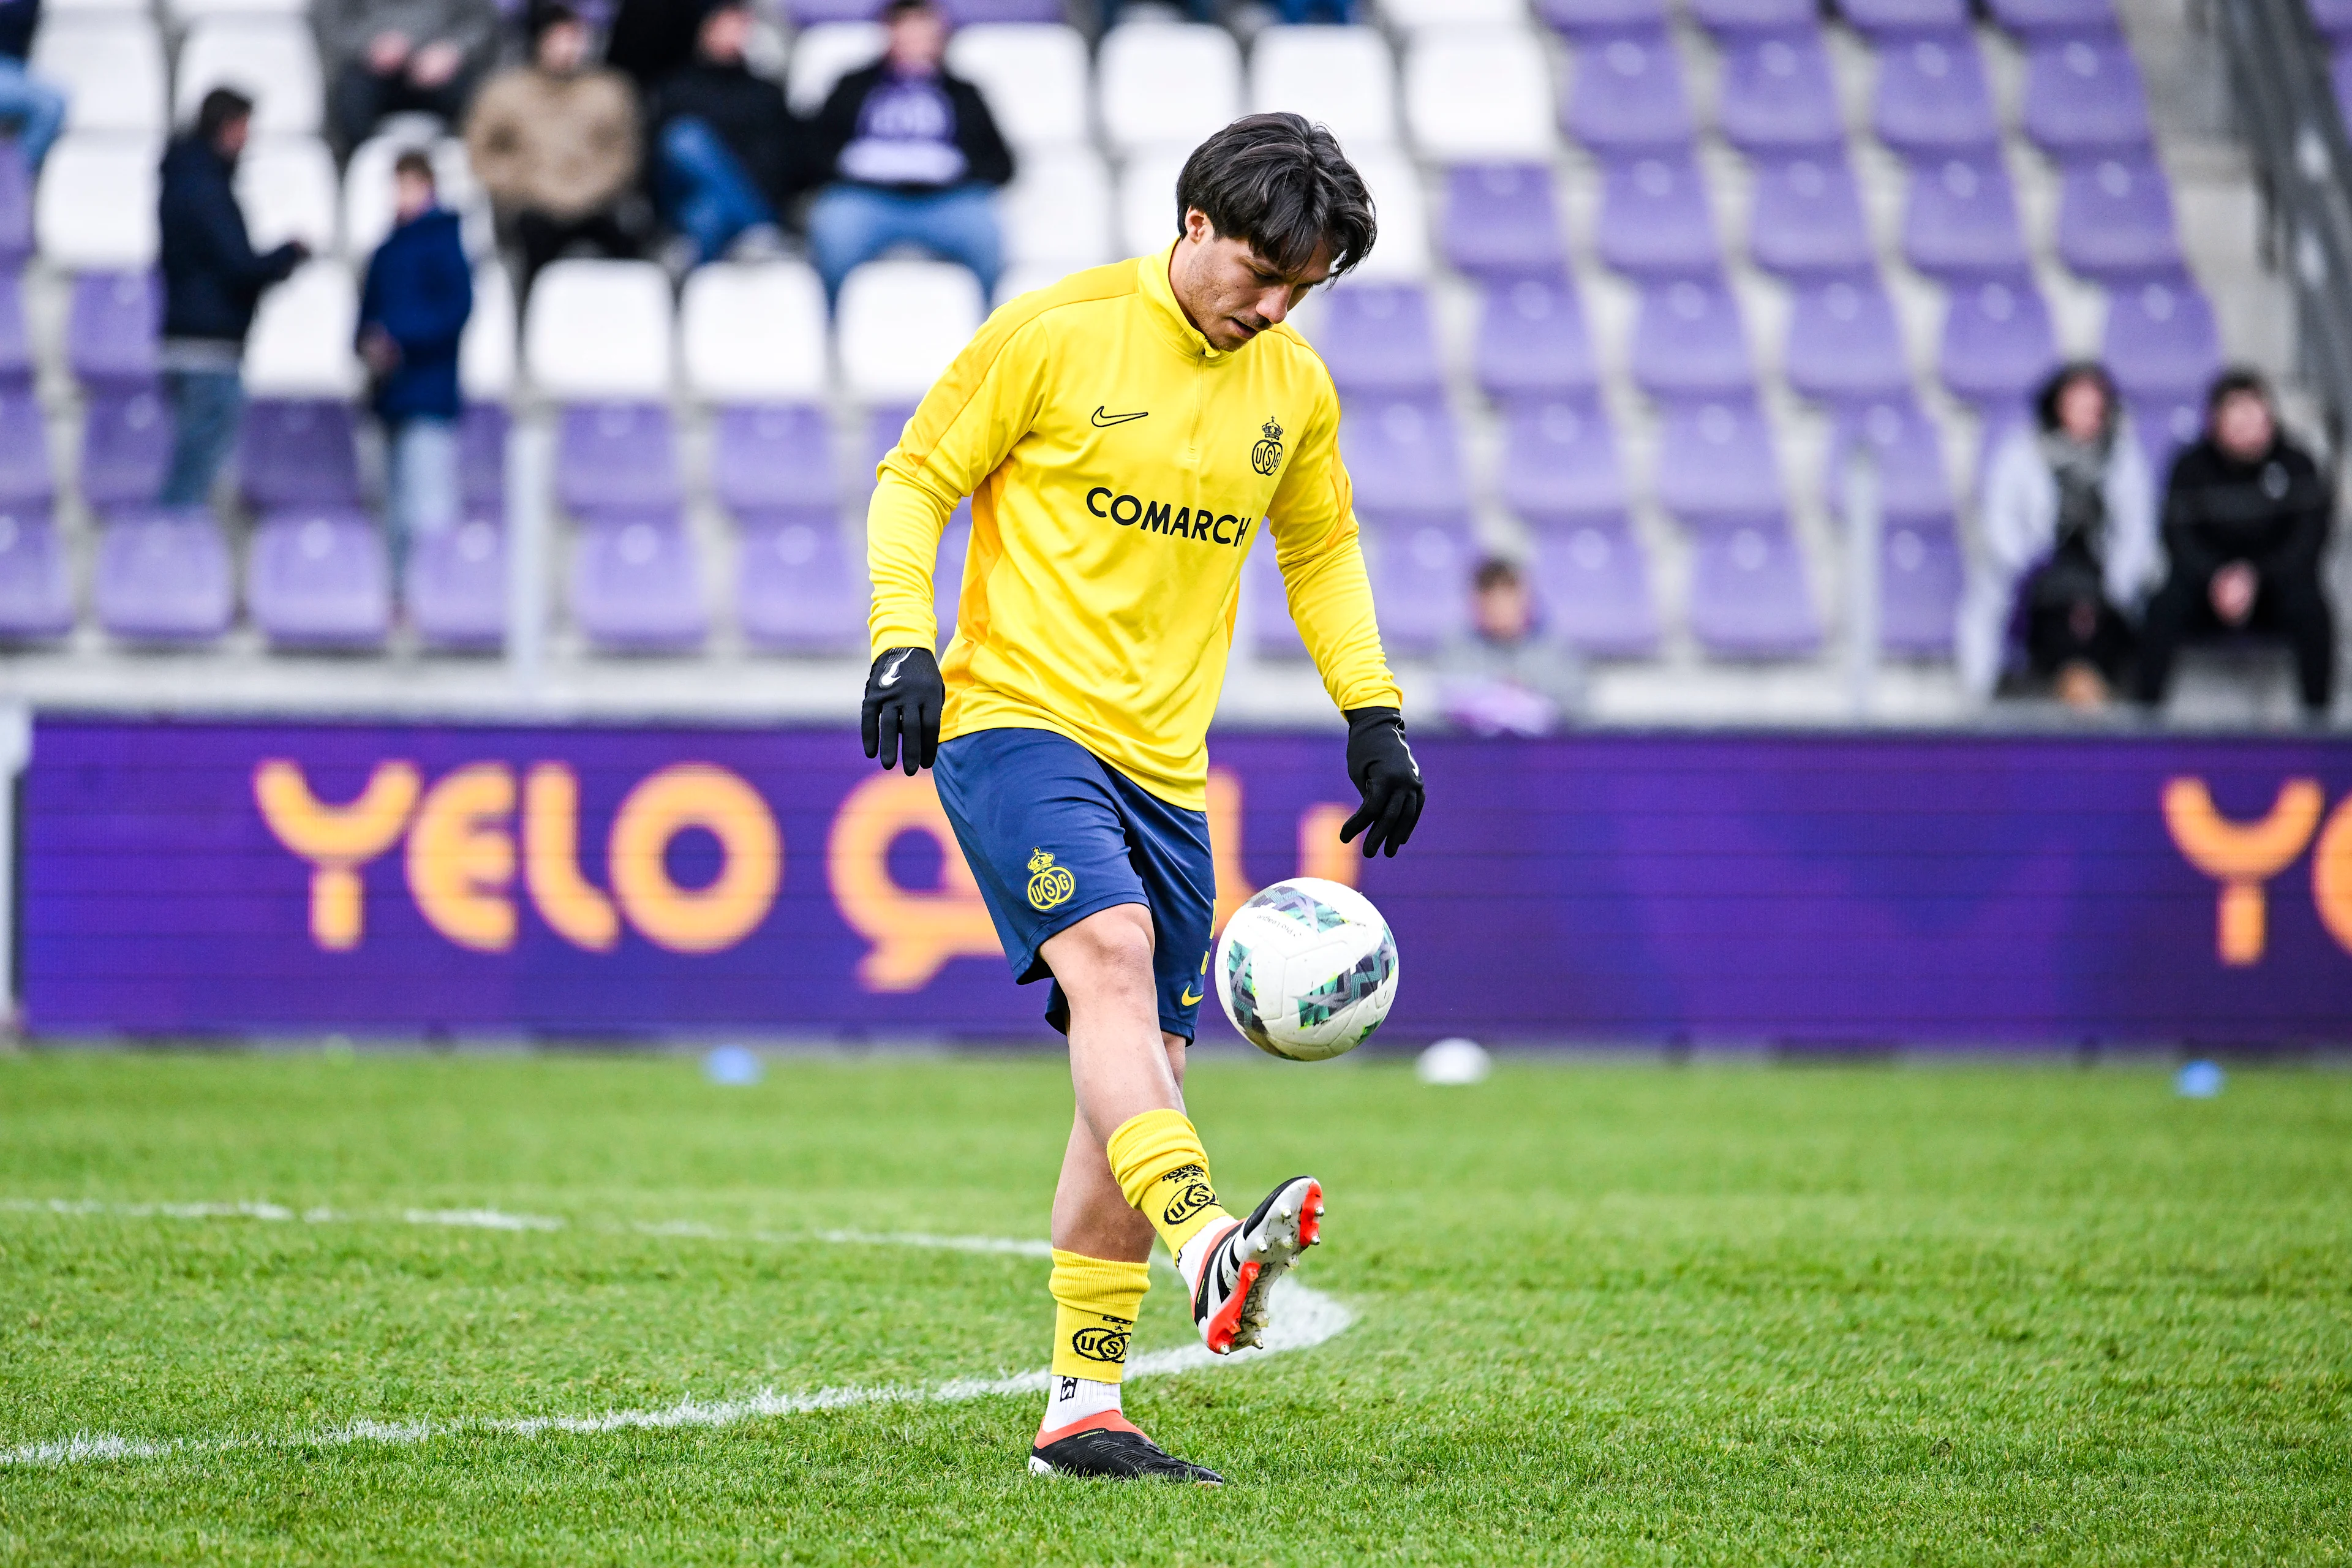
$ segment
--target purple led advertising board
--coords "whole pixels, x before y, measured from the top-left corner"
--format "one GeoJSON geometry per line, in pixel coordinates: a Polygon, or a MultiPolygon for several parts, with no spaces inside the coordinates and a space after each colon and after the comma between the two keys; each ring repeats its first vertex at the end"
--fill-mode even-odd
{"type": "MultiPolygon", "coordinates": [[[[2017,1044],[2343,1041],[2352,1015],[2352,745],[2323,741],[1939,736],[1604,734],[1536,742],[1423,740],[1430,810],[1404,856],[1364,865],[1334,841],[1349,798],[1337,736],[1217,736],[1212,815],[1224,909],[1264,883],[1298,872],[1357,879],[1398,932],[1402,983],[1391,1040],[1460,1032],[1498,1040],[2017,1044]]],[[[845,731],[349,723],[146,722],[42,718],[22,795],[19,987],[36,1033],[691,1034],[1041,1037],[1042,988],[1014,989],[928,779],[877,773],[845,731]]]]}

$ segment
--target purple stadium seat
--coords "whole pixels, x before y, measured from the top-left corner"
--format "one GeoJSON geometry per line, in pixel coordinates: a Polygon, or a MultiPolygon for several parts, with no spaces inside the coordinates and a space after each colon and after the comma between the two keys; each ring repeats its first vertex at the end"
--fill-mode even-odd
{"type": "Polygon", "coordinates": [[[1467,620],[1466,602],[1471,576],[1482,553],[1465,518],[1391,519],[1385,525],[1370,531],[1370,574],[1380,611],[1380,627],[1384,646],[1409,656],[1432,654],[1463,629],[1467,620]]]}
{"type": "Polygon", "coordinates": [[[1646,552],[1622,514],[1596,516],[1568,527],[1538,530],[1535,535],[1535,587],[1549,621],[1570,644],[1587,655],[1601,658],[1648,658],[1655,653],[1660,632],[1646,552]]]}
{"type": "Polygon", "coordinates": [[[1596,251],[1607,266],[1637,278],[1716,273],[1721,264],[1720,249],[1704,177],[1688,153],[1618,162],[1607,167],[1595,232],[1596,251]]]}
{"type": "Polygon", "coordinates": [[[363,512],[339,507],[301,507],[268,514],[252,535],[247,563],[247,598],[254,621],[275,647],[359,648],[380,646],[391,624],[391,589],[388,557],[382,534],[363,512]]]}
{"type": "Polygon", "coordinates": [[[1955,152],[1990,152],[2000,141],[2000,127],[1982,57],[1973,35],[1964,29],[1889,41],[1879,50],[1880,69],[1872,118],[1877,136],[1889,146],[1914,158],[1955,152]]]}
{"type": "Polygon", "coordinates": [[[119,386],[151,384],[158,374],[157,353],[163,306],[161,280],[153,272],[88,272],[76,277],[69,304],[67,346],[68,362],[75,376],[87,386],[119,386]]]}
{"type": "Polygon", "coordinates": [[[1065,11],[1060,0],[948,0],[945,8],[952,23],[957,26],[999,23],[1061,23],[1065,18],[1065,11]]]}
{"type": "Polygon", "coordinates": [[[353,413],[349,405],[334,399],[256,399],[247,406],[239,436],[237,470],[243,494],[257,511],[305,507],[351,507],[361,501],[353,413]]]}
{"type": "Polygon", "coordinates": [[[2129,397],[2201,393],[2220,372],[2223,357],[2211,306],[2200,288],[2183,274],[2113,292],[2105,331],[2103,355],[2121,391],[2129,397]]]}
{"type": "Polygon", "coordinates": [[[33,502],[46,506],[55,493],[55,487],[44,419],[39,404],[29,384],[0,385],[0,509],[14,510],[33,502]]]}
{"type": "Polygon", "coordinates": [[[1658,503],[1683,522],[1696,526],[1715,519],[1780,512],[1787,499],[1770,427],[1751,397],[1744,395],[1675,405],[1669,409],[1661,433],[1655,490],[1658,503]]]}
{"type": "Polygon", "coordinates": [[[2038,45],[2031,51],[2021,117],[2027,135],[2053,156],[2063,158],[2147,147],[2151,140],[2145,90],[2137,64],[2121,36],[2057,39],[2038,45]]]}
{"type": "Polygon", "coordinates": [[[668,510],[679,505],[682,495],[674,426],[667,405],[615,402],[572,405],[563,410],[558,443],[556,490],[565,508],[578,515],[668,510]]]}
{"type": "Polygon", "coordinates": [[[1735,39],[1759,34],[1814,34],[1819,27],[1820,0],[1690,0],[1688,10],[1693,19],[1716,35],[1735,39]]]}
{"type": "Polygon", "coordinates": [[[860,570],[845,551],[837,515],[785,513],[747,515],[740,523],[736,574],[738,622],[746,638],[755,647],[766,649],[818,653],[856,652],[864,647],[867,591],[860,570]]]}
{"type": "Polygon", "coordinates": [[[1480,387],[1496,399],[1591,391],[1599,376],[1581,303],[1573,285],[1563,273],[1549,280],[1529,278],[1489,284],[1485,290],[1479,327],[1473,351],[1473,366],[1480,387]]]}
{"type": "Polygon", "coordinates": [[[1391,518],[1454,517],[1466,513],[1469,502],[1455,425],[1444,402],[1433,396],[1374,395],[1352,398],[1345,407],[1339,438],[1360,513],[1391,518]]]}
{"type": "Polygon", "coordinates": [[[1570,134],[1597,154],[1622,158],[1640,153],[1686,150],[1695,132],[1677,48],[1664,31],[1629,33],[1604,40],[1597,39],[1577,50],[1562,122],[1570,134]]]}
{"type": "Polygon", "coordinates": [[[1444,240],[1448,258],[1458,270],[1478,279],[1558,274],[1567,264],[1561,221],[1550,170],[1533,164],[1461,164],[1448,170],[1444,240]]]}
{"type": "Polygon", "coordinates": [[[1648,287],[1643,293],[1632,337],[1631,369],[1634,383],[1653,396],[1664,399],[1695,399],[1750,391],[1754,370],[1737,299],[1719,278],[1703,280],[1686,278],[1648,287]]]}
{"type": "Polygon", "coordinates": [[[85,502],[99,509],[151,503],[159,492],[167,470],[173,439],[173,425],[170,410],[157,385],[151,384],[93,390],[89,399],[79,460],[79,485],[85,502]]]}
{"type": "Polygon", "coordinates": [[[1879,42],[1921,32],[1948,32],[1969,26],[1969,0],[1839,0],[1839,11],[1856,30],[1879,42]]]}
{"type": "Polygon", "coordinates": [[[1874,400],[1843,411],[1833,429],[1822,476],[1822,496],[1833,509],[1843,505],[1847,456],[1859,445],[1867,445],[1876,461],[1879,506],[1885,518],[1949,520],[1954,514],[1954,498],[1946,468],[1939,429],[1907,393],[1874,400]]]}
{"type": "Polygon", "coordinates": [[[34,366],[22,302],[20,276],[7,264],[0,261],[0,385],[29,383],[33,375],[34,366]]]}
{"type": "Polygon", "coordinates": [[[2202,436],[2205,415],[2204,398],[2200,391],[2181,391],[2126,400],[2133,427],[2150,465],[2150,470],[2160,489],[2168,479],[2172,464],[2183,448],[2193,444],[2202,436]]]}
{"type": "Polygon", "coordinates": [[[0,267],[12,270],[21,266],[35,249],[32,223],[33,184],[17,145],[12,141],[0,143],[0,267]]]}
{"type": "Polygon", "coordinates": [[[115,637],[139,642],[189,644],[214,641],[227,628],[233,613],[234,593],[229,552],[217,524],[205,508],[128,507],[109,519],[101,531],[94,580],[94,603],[100,625],[115,637]]]}
{"type": "Polygon", "coordinates": [[[1915,164],[1910,177],[1903,226],[1904,254],[1918,270],[1948,282],[2019,272],[2029,263],[2013,187],[2005,167],[1995,155],[1983,160],[1957,157],[1915,164]]]}
{"type": "Polygon", "coordinates": [[[2090,35],[2113,36],[2119,26],[2111,0],[1990,0],[1990,10],[1995,23],[2027,41],[2090,35]]]}
{"type": "Polygon", "coordinates": [[[1950,298],[1938,356],[1942,381],[1954,395],[1973,403],[1991,417],[2016,405],[2045,378],[2057,363],[2057,350],[2047,303],[2029,275],[1990,279],[1955,289],[1950,298]]]}
{"type": "Polygon", "coordinates": [[[1820,155],[1759,162],[1750,212],[1749,248],[1751,258],[1759,268],[1789,277],[1851,273],[1875,268],[1876,258],[1855,179],[1843,151],[1824,149],[1820,155]]]}
{"type": "Polygon", "coordinates": [[[711,473],[713,493],[721,505],[735,513],[798,510],[836,513],[841,500],[826,414],[816,406],[774,405],[724,407],[718,412],[711,473]]]}
{"type": "Polygon", "coordinates": [[[1880,646],[1886,653],[1917,658],[1948,658],[1952,648],[1963,574],[1961,554],[1953,524],[1948,518],[1888,520],[1880,541],[1880,646]]]}
{"type": "Polygon", "coordinates": [[[2183,265],[2168,181],[2160,164],[2147,155],[2127,153],[2114,157],[2077,162],[2064,168],[2056,231],[2060,258],[2075,272],[2110,284],[2179,272],[2183,265]]]}
{"type": "Polygon", "coordinates": [[[1275,550],[1270,547],[1253,551],[1244,566],[1243,589],[1251,619],[1251,645],[1256,658],[1292,661],[1305,660],[1308,655],[1288,610],[1285,587],[1276,564],[1275,550]]]}
{"type": "Polygon", "coordinates": [[[1749,154],[1770,154],[1843,147],[1846,133],[1830,58],[1817,28],[1738,37],[1726,50],[1719,89],[1717,125],[1727,141],[1749,154]]]}
{"type": "Polygon", "coordinates": [[[1848,403],[1905,391],[1910,385],[1910,373],[1893,303],[1874,275],[1809,284],[1795,292],[1783,366],[1790,384],[1801,396],[1830,403],[1848,403]]]}
{"type": "Polygon", "coordinates": [[[636,513],[601,512],[581,529],[573,551],[571,604],[575,620],[594,648],[614,652],[681,652],[699,648],[707,633],[707,616],[693,543],[674,510],[652,510],[636,513]]]}
{"type": "Polygon", "coordinates": [[[2332,57],[2330,76],[2335,98],[2339,111],[2348,122],[2352,122],[2352,40],[2336,44],[2332,57]]]}
{"type": "Polygon", "coordinates": [[[939,630],[940,650],[944,650],[956,630],[971,541],[971,526],[968,510],[958,510],[943,531],[934,570],[935,597],[935,617],[939,630]]]}
{"type": "Polygon", "coordinates": [[[468,403],[462,413],[459,430],[460,484],[463,500],[468,509],[502,514],[505,502],[506,448],[511,425],[509,410],[498,403],[468,403]]]}
{"type": "Polygon", "coordinates": [[[1444,382],[1427,294],[1419,284],[1345,283],[1329,293],[1314,340],[1336,386],[1342,394],[1436,391],[1444,382]]]}
{"type": "Polygon", "coordinates": [[[1732,659],[1761,659],[1806,656],[1817,650],[1821,640],[1820,624],[1801,553],[1783,516],[1776,511],[1724,521],[1697,531],[1695,540],[1688,611],[1690,628],[1704,650],[1716,657],[1732,659]]]}
{"type": "Polygon", "coordinates": [[[867,22],[875,19],[879,7],[868,0],[786,0],[781,8],[796,26],[835,22],[867,22]]]}
{"type": "Polygon", "coordinates": [[[502,529],[491,519],[475,516],[455,526],[425,535],[414,542],[404,567],[404,600],[411,623],[426,647],[455,651],[489,651],[503,645],[506,623],[508,585],[502,529]]]}
{"type": "Polygon", "coordinates": [[[1590,399],[1564,398],[1517,402],[1506,409],[1504,449],[1496,489],[1502,502],[1532,527],[1563,526],[1598,517],[1622,515],[1628,501],[1627,485],[1615,437],[1604,409],[1590,399]]]}
{"type": "Polygon", "coordinates": [[[47,502],[37,505],[0,505],[0,640],[16,643],[58,638],[72,631],[74,617],[67,552],[55,529],[47,502]]]}
{"type": "Polygon", "coordinates": [[[2309,8],[2315,26],[2323,37],[2335,46],[2352,39],[2352,0],[2309,0],[2309,8]]]}
{"type": "Polygon", "coordinates": [[[1654,33],[1664,26],[1668,17],[1664,0],[1537,0],[1536,9],[1547,24],[1581,43],[1629,32],[1654,33]]]}

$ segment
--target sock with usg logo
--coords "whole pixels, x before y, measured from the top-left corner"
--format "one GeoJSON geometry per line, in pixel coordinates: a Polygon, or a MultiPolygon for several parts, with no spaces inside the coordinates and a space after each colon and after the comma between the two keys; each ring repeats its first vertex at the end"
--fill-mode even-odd
{"type": "Polygon", "coordinates": [[[1055,1324],[1047,1411],[1040,1426],[1043,1440],[1098,1415],[1118,1415],[1121,1408],[1120,1389],[1132,1329],[1150,1281],[1148,1263],[1097,1259],[1055,1248],[1049,1287],[1055,1304],[1055,1324]]]}
{"type": "Polygon", "coordinates": [[[1198,1233],[1228,1215],[1218,1203],[1209,1176],[1206,1155],[1195,1128],[1182,1113],[1172,1110],[1155,1110],[1139,1114],[1118,1126],[1107,1142],[1108,1163],[1126,1198],[1151,1224],[1174,1258],[1198,1233]]]}

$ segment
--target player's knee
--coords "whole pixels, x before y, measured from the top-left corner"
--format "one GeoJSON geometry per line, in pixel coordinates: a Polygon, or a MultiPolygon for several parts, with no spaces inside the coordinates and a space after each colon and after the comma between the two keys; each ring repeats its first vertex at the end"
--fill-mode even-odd
{"type": "Polygon", "coordinates": [[[1134,906],[1118,906],[1087,917],[1054,939],[1051,960],[1065,988],[1150,987],[1152,974],[1153,936],[1147,913],[1134,906]]]}

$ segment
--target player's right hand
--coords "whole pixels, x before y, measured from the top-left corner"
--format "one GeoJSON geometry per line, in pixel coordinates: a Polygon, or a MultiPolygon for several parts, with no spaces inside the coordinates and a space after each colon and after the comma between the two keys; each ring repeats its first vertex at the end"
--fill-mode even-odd
{"type": "Polygon", "coordinates": [[[908,775],[935,762],[946,693],[943,679],[932,651],[916,647],[884,650],[870,668],[862,707],[861,728],[866,754],[887,771],[902,763],[908,775]]]}

